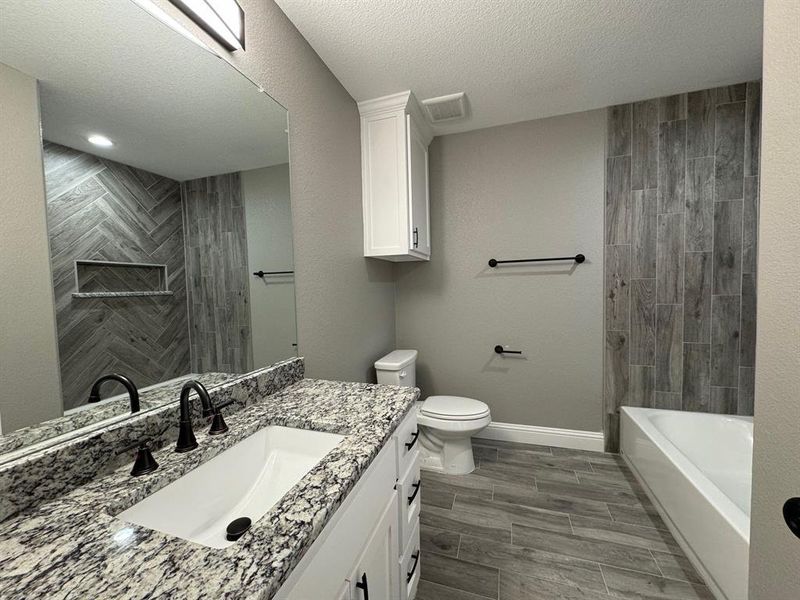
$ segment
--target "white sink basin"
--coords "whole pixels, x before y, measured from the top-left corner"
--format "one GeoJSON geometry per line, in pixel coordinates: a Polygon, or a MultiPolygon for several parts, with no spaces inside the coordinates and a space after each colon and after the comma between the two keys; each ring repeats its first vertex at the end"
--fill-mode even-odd
{"type": "Polygon", "coordinates": [[[344,438],[340,435],[278,426],[268,426],[249,437],[118,515],[122,520],[214,548],[224,548],[236,542],[226,540],[226,528],[230,522],[240,517],[249,517],[254,524],[265,514],[334,447],[344,438]]]}

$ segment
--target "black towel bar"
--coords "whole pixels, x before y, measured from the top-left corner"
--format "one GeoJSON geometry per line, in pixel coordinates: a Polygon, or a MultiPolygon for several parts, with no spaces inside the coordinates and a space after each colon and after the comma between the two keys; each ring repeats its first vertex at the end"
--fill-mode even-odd
{"type": "Polygon", "coordinates": [[[294,274],[294,271],[280,271],[266,272],[262,270],[253,273],[253,275],[262,278],[266,276],[277,275],[294,274]]]}
{"type": "Polygon", "coordinates": [[[507,260],[497,260],[493,258],[488,261],[488,265],[493,268],[499,264],[516,263],[541,262],[554,261],[562,261],[571,260],[579,264],[584,262],[586,258],[585,255],[579,253],[574,256],[544,258],[540,258],[507,260]]]}

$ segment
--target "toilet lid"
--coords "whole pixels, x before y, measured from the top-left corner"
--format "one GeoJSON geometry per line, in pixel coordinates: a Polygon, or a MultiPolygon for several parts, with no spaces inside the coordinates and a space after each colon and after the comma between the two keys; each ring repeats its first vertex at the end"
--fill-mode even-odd
{"type": "Polygon", "coordinates": [[[489,413],[489,408],[485,403],[471,398],[452,396],[431,396],[424,401],[421,411],[427,415],[441,419],[462,420],[482,417],[489,413]]]}

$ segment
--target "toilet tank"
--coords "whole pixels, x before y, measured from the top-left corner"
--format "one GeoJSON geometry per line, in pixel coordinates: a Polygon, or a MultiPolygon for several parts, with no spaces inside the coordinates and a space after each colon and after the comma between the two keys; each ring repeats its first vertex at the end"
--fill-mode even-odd
{"type": "Polygon", "coordinates": [[[409,387],[416,387],[416,373],[415,369],[418,350],[395,350],[374,363],[377,375],[377,383],[382,384],[409,387]]]}

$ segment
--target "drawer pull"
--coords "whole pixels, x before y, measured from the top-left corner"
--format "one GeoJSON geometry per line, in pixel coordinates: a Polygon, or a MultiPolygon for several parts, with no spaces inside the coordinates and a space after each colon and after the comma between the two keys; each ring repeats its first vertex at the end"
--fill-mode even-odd
{"type": "Polygon", "coordinates": [[[356,583],[356,588],[363,589],[363,600],[369,600],[368,584],[367,579],[367,575],[364,571],[361,578],[361,581],[356,583]]]}
{"type": "Polygon", "coordinates": [[[419,435],[419,430],[417,429],[414,433],[410,442],[405,443],[407,450],[412,450],[410,449],[414,446],[418,439],[419,435]]]}
{"type": "Polygon", "coordinates": [[[413,565],[411,569],[407,574],[407,583],[410,583],[414,575],[418,565],[420,554],[419,550],[411,555],[414,560],[413,565]]]}
{"type": "Polygon", "coordinates": [[[415,489],[414,490],[413,492],[407,499],[410,506],[414,501],[419,492],[421,484],[421,480],[411,486],[415,489]]]}

